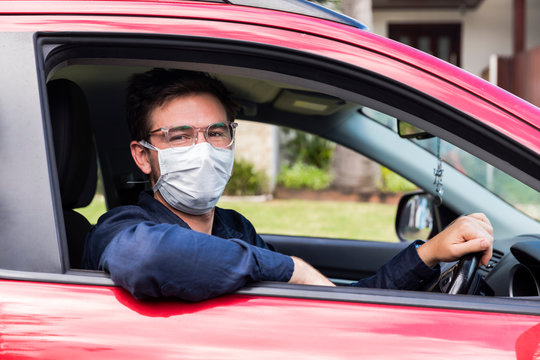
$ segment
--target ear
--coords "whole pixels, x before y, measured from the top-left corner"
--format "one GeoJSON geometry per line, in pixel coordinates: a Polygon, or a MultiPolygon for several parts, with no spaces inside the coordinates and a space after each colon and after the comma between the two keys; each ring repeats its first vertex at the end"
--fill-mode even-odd
{"type": "Polygon", "coordinates": [[[147,175],[151,173],[151,168],[149,156],[146,148],[141,145],[136,141],[132,141],[130,144],[130,148],[132,156],[135,162],[142,172],[147,175]]]}

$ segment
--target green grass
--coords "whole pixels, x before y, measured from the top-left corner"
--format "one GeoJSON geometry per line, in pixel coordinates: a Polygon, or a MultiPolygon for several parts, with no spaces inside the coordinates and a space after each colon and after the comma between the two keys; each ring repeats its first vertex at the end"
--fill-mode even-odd
{"type": "Polygon", "coordinates": [[[395,213],[396,209],[395,205],[349,202],[298,200],[287,199],[262,202],[228,201],[220,201],[217,206],[236,210],[248,218],[254,225],[258,233],[313,236],[398,242],[394,229],[395,213]]]}
{"type": "Polygon", "coordinates": [[[105,213],[107,210],[104,198],[104,195],[96,194],[91,203],[87,207],[76,209],[75,210],[86,217],[91,224],[95,224],[101,215],[105,213]]]}
{"type": "MultiPolygon", "coordinates": [[[[352,202],[322,201],[288,199],[262,202],[234,201],[220,201],[218,206],[238,211],[251,221],[259,233],[291,235],[316,236],[338,238],[384,241],[398,241],[394,231],[395,211],[395,205],[352,202]]],[[[100,216],[107,211],[103,196],[97,195],[89,206],[76,210],[87,218],[91,224],[95,224],[100,216]]]]}

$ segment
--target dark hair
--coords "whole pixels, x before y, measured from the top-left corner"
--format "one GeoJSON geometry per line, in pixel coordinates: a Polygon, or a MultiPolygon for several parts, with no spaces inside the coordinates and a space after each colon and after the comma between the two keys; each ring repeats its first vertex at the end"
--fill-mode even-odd
{"type": "Polygon", "coordinates": [[[234,120],[238,107],[232,100],[228,91],[220,81],[206,73],[172,69],[162,69],[156,68],[144,73],[133,75],[127,90],[126,109],[126,114],[129,130],[132,140],[142,140],[147,138],[151,130],[150,115],[154,109],[177,97],[191,94],[206,93],[213,95],[221,102],[225,109],[229,123],[234,120]]]}

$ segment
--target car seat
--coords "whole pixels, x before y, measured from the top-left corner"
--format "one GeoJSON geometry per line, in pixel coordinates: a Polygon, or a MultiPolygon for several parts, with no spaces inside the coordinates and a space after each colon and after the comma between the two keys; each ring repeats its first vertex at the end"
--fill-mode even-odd
{"type": "Polygon", "coordinates": [[[51,80],[47,85],[50,113],[58,175],[69,254],[70,268],[81,268],[81,264],[85,238],[91,226],[87,219],[73,209],[87,206],[93,199],[96,190],[97,180],[97,162],[91,127],[89,109],[82,89],[71,81],[65,79],[51,80]]]}

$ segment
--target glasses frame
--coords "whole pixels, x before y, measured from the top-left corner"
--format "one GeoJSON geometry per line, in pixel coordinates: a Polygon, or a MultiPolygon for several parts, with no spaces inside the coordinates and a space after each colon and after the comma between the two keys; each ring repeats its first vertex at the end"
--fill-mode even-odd
{"type": "Polygon", "coordinates": [[[158,132],[161,131],[168,144],[170,148],[186,148],[194,146],[198,141],[199,135],[198,137],[199,132],[203,131],[203,135],[206,141],[212,146],[216,148],[226,148],[230,146],[234,143],[235,139],[235,130],[239,123],[233,122],[227,122],[219,122],[213,123],[205,127],[195,127],[187,125],[173,126],[163,127],[153,130],[148,133],[148,137],[154,135],[158,132]],[[190,145],[173,147],[169,140],[169,130],[180,127],[181,126],[187,126],[192,128],[195,130],[196,136],[193,137],[193,143],[190,145]],[[209,140],[208,132],[210,128],[217,124],[222,124],[226,125],[229,129],[231,134],[231,141],[228,145],[220,147],[214,146],[209,140]]]}

